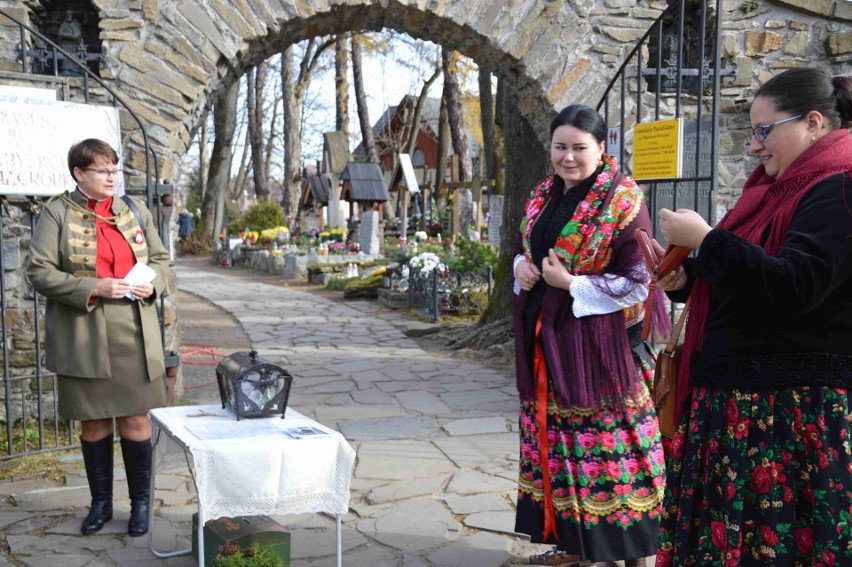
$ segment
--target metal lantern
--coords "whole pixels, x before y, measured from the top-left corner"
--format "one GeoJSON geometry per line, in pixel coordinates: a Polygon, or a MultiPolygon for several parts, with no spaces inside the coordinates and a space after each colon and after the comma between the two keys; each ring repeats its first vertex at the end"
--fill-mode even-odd
{"type": "Polygon", "coordinates": [[[286,410],[293,377],[284,369],[271,363],[252,350],[237,352],[223,359],[216,367],[216,375],[223,409],[228,407],[235,412],[238,420],[242,417],[250,418],[261,417],[269,417],[279,415],[283,418],[286,410]]]}

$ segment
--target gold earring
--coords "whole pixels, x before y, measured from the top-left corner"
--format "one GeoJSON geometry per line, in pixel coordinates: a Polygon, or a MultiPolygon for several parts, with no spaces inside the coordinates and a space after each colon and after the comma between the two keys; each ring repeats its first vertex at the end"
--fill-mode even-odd
{"type": "Polygon", "coordinates": [[[599,158],[597,162],[597,166],[599,167],[603,165],[603,163],[604,163],[602,158],[599,158]]]}

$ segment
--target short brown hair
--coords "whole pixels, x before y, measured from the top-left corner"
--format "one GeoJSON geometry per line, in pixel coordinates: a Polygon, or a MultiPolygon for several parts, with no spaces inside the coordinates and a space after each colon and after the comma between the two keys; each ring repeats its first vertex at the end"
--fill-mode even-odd
{"type": "Polygon", "coordinates": [[[118,164],[118,156],[116,151],[107,143],[99,139],[89,138],[75,144],[70,147],[67,157],[68,167],[72,177],[76,182],[76,177],[74,177],[74,168],[84,169],[93,164],[96,158],[101,157],[109,161],[114,164],[118,164]]]}

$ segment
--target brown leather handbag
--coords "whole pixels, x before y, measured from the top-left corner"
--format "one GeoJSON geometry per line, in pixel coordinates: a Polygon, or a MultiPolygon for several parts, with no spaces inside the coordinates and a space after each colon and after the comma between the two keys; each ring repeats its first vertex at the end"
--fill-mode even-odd
{"type": "Polygon", "coordinates": [[[688,313],[690,301],[688,299],[670,336],[666,345],[656,356],[655,369],[652,391],[652,395],[656,410],[661,434],[665,437],[672,438],[676,430],[675,415],[678,367],[680,363],[683,346],[679,341],[680,335],[688,313]]]}

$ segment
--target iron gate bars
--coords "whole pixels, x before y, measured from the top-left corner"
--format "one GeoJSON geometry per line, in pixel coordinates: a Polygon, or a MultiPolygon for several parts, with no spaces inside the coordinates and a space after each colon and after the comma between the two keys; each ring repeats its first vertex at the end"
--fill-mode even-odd
{"type": "Polygon", "coordinates": [[[627,161],[625,138],[631,139],[633,126],[644,121],[676,118],[683,119],[684,139],[684,160],[682,174],[677,177],[646,179],[639,181],[645,190],[656,236],[657,232],[657,210],[662,207],[674,209],[685,206],[693,208],[712,224],[714,215],[713,200],[718,188],[717,176],[719,147],[719,105],[721,76],[733,73],[722,69],[719,46],[721,38],[721,0],[677,0],[666,9],[634,47],[607,87],[597,106],[609,127],[618,129],[620,140],[618,155],[619,167],[629,174],[632,170],[627,161]]]}

